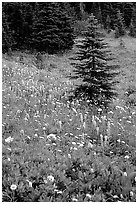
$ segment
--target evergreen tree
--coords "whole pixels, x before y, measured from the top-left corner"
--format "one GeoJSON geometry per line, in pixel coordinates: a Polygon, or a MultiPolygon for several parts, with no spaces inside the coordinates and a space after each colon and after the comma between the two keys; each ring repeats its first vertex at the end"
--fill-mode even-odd
{"type": "Polygon", "coordinates": [[[54,53],[62,49],[70,49],[73,44],[73,29],[71,29],[71,27],[69,23],[69,19],[62,10],[58,3],[38,3],[37,5],[36,14],[34,20],[32,31],[33,31],[32,36],[32,46],[38,51],[45,51],[49,53],[54,53]]]}
{"type": "Polygon", "coordinates": [[[6,13],[3,11],[2,14],[2,51],[3,53],[8,51],[11,50],[11,49],[14,44],[14,40],[12,36],[12,31],[10,30],[8,21],[6,13]]]}
{"type": "Polygon", "coordinates": [[[78,50],[74,58],[72,58],[74,62],[70,63],[74,66],[74,76],[71,76],[71,78],[78,79],[82,79],[82,84],[77,86],[74,93],[75,97],[81,97],[90,100],[91,104],[102,106],[106,106],[110,101],[116,94],[114,90],[113,89],[113,85],[115,82],[114,83],[113,78],[117,73],[113,70],[117,68],[118,67],[114,65],[110,66],[107,62],[112,59],[109,56],[109,50],[107,50],[107,44],[103,42],[103,39],[99,38],[100,34],[97,29],[97,21],[93,15],[94,14],[92,14],[89,19],[89,23],[87,31],[85,33],[85,37],[77,44],[78,50]]]}
{"type": "Polygon", "coordinates": [[[108,14],[106,21],[106,27],[108,34],[110,31],[111,26],[110,23],[111,25],[111,20],[109,15],[108,14]]]}
{"type": "Polygon", "coordinates": [[[136,37],[136,26],[134,21],[133,20],[132,18],[129,28],[129,35],[132,37],[136,37]]]}
{"type": "Polygon", "coordinates": [[[125,30],[124,19],[119,9],[117,12],[116,24],[115,29],[115,37],[117,38],[121,36],[125,35],[126,31],[125,30]]]}

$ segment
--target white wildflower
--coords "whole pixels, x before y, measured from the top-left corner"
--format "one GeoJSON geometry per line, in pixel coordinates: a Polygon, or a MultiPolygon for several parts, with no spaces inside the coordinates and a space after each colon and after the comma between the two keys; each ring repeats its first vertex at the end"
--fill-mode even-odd
{"type": "Polygon", "coordinates": [[[4,142],[8,143],[12,142],[14,138],[13,138],[10,136],[4,140],[6,141],[4,142]]]}
{"type": "Polygon", "coordinates": [[[130,192],[130,196],[133,196],[134,194],[131,190],[130,192]]]}
{"type": "Polygon", "coordinates": [[[97,135],[99,135],[99,127],[96,127],[97,135]]]}
{"type": "Polygon", "coordinates": [[[54,177],[51,175],[50,174],[47,178],[48,181],[52,183],[54,182],[54,177]]]}
{"type": "Polygon", "coordinates": [[[23,135],[24,135],[24,131],[23,129],[19,132],[23,135]]]}
{"type": "Polygon", "coordinates": [[[127,155],[123,158],[128,159],[129,159],[129,156],[127,155]]]}
{"type": "Polygon", "coordinates": [[[62,123],[63,122],[59,121],[60,130],[62,127],[62,123]]]}
{"type": "Polygon", "coordinates": [[[18,187],[14,184],[13,183],[10,187],[11,190],[16,190],[17,188],[18,187]]]}
{"type": "Polygon", "coordinates": [[[73,202],[77,202],[78,200],[78,198],[77,200],[74,196],[72,199],[73,202]]]}
{"type": "Polygon", "coordinates": [[[104,143],[103,140],[103,136],[104,135],[100,134],[101,144],[102,147],[104,143]]]}
{"type": "Polygon", "coordinates": [[[102,112],[102,109],[100,108],[99,107],[98,112],[102,112]]]}
{"type": "Polygon", "coordinates": [[[93,168],[90,169],[91,173],[94,173],[95,172],[93,168]]]}
{"type": "Polygon", "coordinates": [[[77,112],[75,108],[72,108],[72,109],[77,115],[77,112]]]}
{"type": "Polygon", "coordinates": [[[108,137],[109,138],[106,134],[104,137],[105,141],[104,142],[105,147],[106,146],[108,141],[108,137]]]}
{"type": "Polygon", "coordinates": [[[71,156],[72,155],[68,154],[68,158],[71,158],[71,156]]]}
{"type": "Polygon", "coordinates": [[[127,172],[124,172],[123,175],[126,176],[127,176],[127,172]]]}
{"type": "Polygon", "coordinates": [[[116,141],[120,143],[122,141],[119,139],[116,141]]]}
{"type": "Polygon", "coordinates": [[[93,148],[93,145],[90,141],[88,144],[88,148],[93,148]]]}
{"type": "Polygon", "coordinates": [[[118,198],[118,196],[116,195],[114,195],[113,198],[118,198]]]}
{"type": "Polygon", "coordinates": [[[10,151],[11,151],[11,148],[6,148],[10,151]]]}
{"type": "Polygon", "coordinates": [[[74,142],[71,143],[74,145],[76,145],[76,143],[74,142]]]}
{"type": "Polygon", "coordinates": [[[32,187],[32,182],[28,180],[25,180],[29,183],[29,187],[32,187]]]}
{"type": "Polygon", "coordinates": [[[52,134],[52,133],[48,135],[47,138],[48,139],[52,140],[56,140],[57,139],[55,134],[52,134]]]}
{"type": "Polygon", "coordinates": [[[11,161],[11,159],[9,158],[6,159],[9,161],[11,161]]]}
{"type": "Polygon", "coordinates": [[[93,197],[91,195],[87,193],[86,196],[87,198],[91,199],[93,197]]]}
{"type": "Polygon", "coordinates": [[[79,147],[83,147],[85,145],[81,143],[79,146],[79,147]]]}

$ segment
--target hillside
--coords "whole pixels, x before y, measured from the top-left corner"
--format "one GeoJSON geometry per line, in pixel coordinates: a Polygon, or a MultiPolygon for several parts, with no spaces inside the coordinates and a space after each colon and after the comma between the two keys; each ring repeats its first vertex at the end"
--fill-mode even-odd
{"type": "Polygon", "coordinates": [[[35,62],[35,55],[25,52],[14,51],[10,56],[3,54],[2,65],[3,76],[2,79],[2,118],[3,148],[2,152],[3,162],[3,201],[10,202],[76,202],[85,202],[89,201],[96,202],[114,202],[119,201],[126,202],[131,201],[136,201],[136,187],[135,183],[136,161],[136,98],[136,39],[129,37],[122,37],[122,41],[109,37],[105,38],[114,56],[114,63],[120,65],[119,74],[116,79],[120,82],[116,86],[118,96],[112,103],[107,111],[91,108],[82,102],[81,99],[72,102],[68,100],[69,91],[73,90],[78,81],[72,80],[69,77],[73,70],[70,64],[70,58],[75,52],[75,47],[68,53],[61,55],[53,55],[43,54],[43,59],[42,64],[44,69],[39,70],[35,62]],[[105,140],[105,135],[109,135],[109,141],[105,140]]]}

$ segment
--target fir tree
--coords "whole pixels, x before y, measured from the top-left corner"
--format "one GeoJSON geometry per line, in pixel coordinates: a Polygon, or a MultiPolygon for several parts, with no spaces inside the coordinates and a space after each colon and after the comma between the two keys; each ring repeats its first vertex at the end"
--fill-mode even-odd
{"type": "Polygon", "coordinates": [[[32,38],[32,46],[38,51],[45,51],[49,53],[54,53],[61,49],[70,48],[73,44],[73,34],[72,36],[73,31],[70,26],[68,19],[64,13],[60,11],[60,6],[56,3],[38,3],[37,6],[38,6],[37,13],[34,20],[32,38]]]}
{"type": "Polygon", "coordinates": [[[106,22],[106,28],[108,33],[109,33],[111,29],[111,25],[109,24],[111,24],[111,20],[109,15],[107,15],[106,22]]]}
{"type": "Polygon", "coordinates": [[[11,30],[10,30],[8,21],[6,13],[3,11],[2,14],[2,51],[3,53],[8,51],[11,50],[11,49],[14,44],[14,39],[13,39],[11,30]]]}
{"type": "Polygon", "coordinates": [[[86,32],[85,33],[85,37],[77,44],[78,50],[75,57],[72,58],[74,62],[70,63],[74,66],[74,77],[72,74],[71,78],[78,79],[82,79],[82,84],[77,86],[74,93],[75,97],[80,97],[90,101],[91,104],[102,106],[106,106],[110,101],[116,94],[116,93],[113,88],[114,80],[113,82],[113,78],[117,73],[113,70],[117,68],[117,66],[113,65],[108,65],[107,61],[111,60],[111,57],[109,57],[109,50],[105,49],[107,48],[107,44],[103,42],[103,39],[99,38],[100,34],[97,29],[97,21],[93,15],[94,14],[92,14],[89,19],[89,24],[86,32]]]}
{"type": "Polygon", "coordinates": [[[125,31],[124,19],[119,9],[117,12],[116,24],[115,29],[115,37],[117,38],[121,36],[125,35],[126,32],[125,31]]]}
{"type": "Polygon", "coordinates": [[[129,35],[132,37],[136,37],[136,26],[133,19],[131,19],[131,22],[129,28],[129,35]]]}

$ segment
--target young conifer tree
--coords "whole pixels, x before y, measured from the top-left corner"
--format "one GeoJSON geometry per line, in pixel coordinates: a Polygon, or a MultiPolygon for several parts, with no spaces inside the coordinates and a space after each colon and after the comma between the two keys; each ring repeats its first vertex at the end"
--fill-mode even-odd
{"type": "Polygon", "coordinates": [[[115,82],[113,78],[117,73],[114,69],[118,67],[115,65],[110,65],[109,66],[108,61],[112,59],[109,55],[111,54],[109,50],[105,49],[107,48],[107,44],[103,42],[103,38],[100,38],[100,34],[98,31],[98,24],[93,14],[89,17],[89,22],[87,30],[84,34],[84,38],[80,40],[78,44],[75,45],[78,47],[78,51],[76,53],[75,57],[72,58],[74,62],[70,63],[74,66],[74,77],[72,74],[71,78],[80,79],[82,79],[82,84],[77,86],[74,93],[75,97],[83,98],[89,100],[92,104],[100,106],[106,106],[116,94],[116,93],[113,88],[113,86],[115,82]]]}
{"type": "Polygon", "coordinates": [[[115,24],[115,38],[117,38],[121,36],[125,35],[126,31],[125,28],[125,24],[123,16],[121,12],[120,11],[119,9],[117,12],[116,24],[115,22],[116,26],[115,24]]]}

